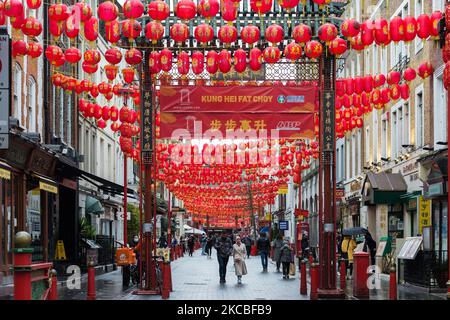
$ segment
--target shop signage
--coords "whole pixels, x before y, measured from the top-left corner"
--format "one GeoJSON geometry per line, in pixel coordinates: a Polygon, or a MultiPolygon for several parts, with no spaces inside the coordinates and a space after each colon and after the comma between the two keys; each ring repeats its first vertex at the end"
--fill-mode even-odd
{"type": "Polygon", "coordinates": [[[345,193],[345,189],[343,188],[336,188],[335,192],[336,196],[335,195],[336,199],[336,200],[340,200],[344,197],[345,193]]]}
{"type": "Polygon", "coordinates": [[[441,182],[438,183],[430,184],[427,192],[427,196],[440,195],[443,193],[443,183],[441,182]]]}
{"type": "Polygon", "coordinates": [[[359,191],[361,188],[361,182],[359,181],[355,181],[350,184],[350,191],[352,192],[359,191]]]}
{"type": "Polygon", "coordinates": [[[282,221],[279,221],[279,230],[283,231],[285,230],[289,230],[289,221],[284,220],[280,220],[282,221]]]}
{"type": "Polygon", "coordinates": [[[283,184],[279,186],[278,189],[278,194],[280,195],[287,194],[288,192],[288,186],[287,184],[283,184]]]}
{"type": "Polygon", "coordinates": [[[143,165],[151,165],[153,162],[153,126],[152,91],[152,86],[150,81],[145,77],[141,95],[142,102],[141,115],[141,127],[142,125],[141,134],[141,157],[143,165]]]}
{"type": "Polygon", "coordinates": [[[11,90],[10,86],[11,78],[10,72],[11,66],[11,53],[10,38],[5,27],[0,28],[0,149],[9,149],[9,120],[10,100],[11,90]]]}
{"type": "Polygon", "coordinates": [[[422,195],[419,198],[419,233],[422,234],[423,232],[423,228],[429,226],[431,226],[431,200],[425,200],[422,195]]]}
{"type": "Polygon", "coordinates": [[[39,188],[42,190],[56,194],[58,193],[58,187],[47,183],[42,181],[39,181],[39,188]]]}
{"type": "Polygon", "coordinates": [[[8,170],[1,168],[0,169],[0,178],[7,179],[5,180],[10,180],[11,178],[11,172],[8,170]]]}

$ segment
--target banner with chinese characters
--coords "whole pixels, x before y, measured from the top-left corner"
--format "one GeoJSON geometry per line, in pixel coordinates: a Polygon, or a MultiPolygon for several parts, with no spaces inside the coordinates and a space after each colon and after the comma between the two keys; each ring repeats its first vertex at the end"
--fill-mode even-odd
{"type": "Polygon", "coordinates": [[[318,111],[316,102],[317,98],[317,90],[315,86],[300,87],[278,86],[162,86],[160,92],[160,100],[161,112],[234,112],[239,113],[243,112],[252,113],[308,113],[318,111]]]}
{"type": "Polygon", "coordinates": [[[422,195],[419,198],[419,233],[422,234],[423,232],[423,227],[431,226],[431,200],[425,200],[422,195]]]}

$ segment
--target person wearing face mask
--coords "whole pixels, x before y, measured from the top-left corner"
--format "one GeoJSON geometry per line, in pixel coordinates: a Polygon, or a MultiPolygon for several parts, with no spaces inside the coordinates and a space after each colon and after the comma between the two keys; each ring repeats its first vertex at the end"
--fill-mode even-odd
{"type": "Polygon", "coordinates": [[[233,245],[231,240],[228,236],[227,238],[227,233],[224,231],[221,236],[221,237],[217,239],[215,244],[214,245],[215,248],[217,252],[217,256],[219,264],[219,268],[220,282],[221,284],[226,282],[226,270],[229,258],[232,253],[233,249],[233,245]]]}

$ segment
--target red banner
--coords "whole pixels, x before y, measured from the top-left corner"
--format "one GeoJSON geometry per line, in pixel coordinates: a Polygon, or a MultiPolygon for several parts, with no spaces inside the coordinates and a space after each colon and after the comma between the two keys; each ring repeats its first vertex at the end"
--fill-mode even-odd
{"type": "Polygon", "coordinates": [[[298,87],[280,86],[276,87],[266,86],[190,86],[162,86],[160,92],[160,98],[161,112],[224,112],[275,113],[308,113],[317,111],[317,102],[316,104],[317,91],[316,87],[298,87]]]}

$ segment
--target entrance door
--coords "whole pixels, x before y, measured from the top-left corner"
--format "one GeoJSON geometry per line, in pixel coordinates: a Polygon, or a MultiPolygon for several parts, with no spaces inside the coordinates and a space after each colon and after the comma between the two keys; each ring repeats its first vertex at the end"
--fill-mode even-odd
{"type": "Polygon", "coordinates": [[[0,273],[5,276],[11,275],[11,269],[13,262],[13,249],[14,247],[13,242],[14,236],[17,231],[17,225],[15,199],[16,192],[13,191],[14,185],[15,175],[11,173],[10,179],[0,178],[0,233],[1,231],[0,239],[0,273]]]}

